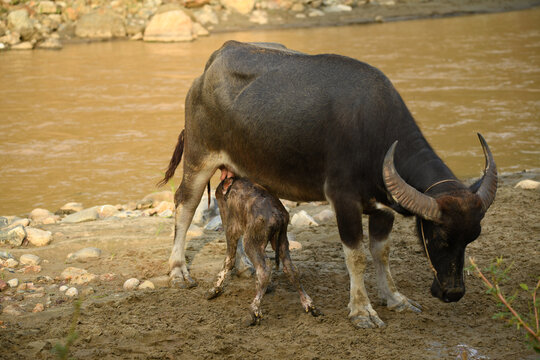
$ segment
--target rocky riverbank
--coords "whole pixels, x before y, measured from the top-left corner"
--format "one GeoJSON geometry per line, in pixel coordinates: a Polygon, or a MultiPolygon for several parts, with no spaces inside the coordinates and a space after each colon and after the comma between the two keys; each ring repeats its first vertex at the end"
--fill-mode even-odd
{"type": "Polygon", "coordinates": [[[63,1],[43,0],[0,0],[0,50],[62,49],[63,44],[71,42],[123,39],[170,42],[195,40],[198,36],[207,36],[215,32],[294,27],[323,26],[392,21],[408,19],[518,10],[540,5],[540,0],[466,0],[462,1],[442,0],[116,0],[112,1],[98,0],[67,0],[63,1]]]}
{"type": "MultiPolygon", "coordinates": [[[[303,284],[325,315],[321,318],[303,317],[297,295],[279,270],[274,273],[276,289],[264,299],[264,335],[244,329],[240,324],[253,295],[252,277],[234,279],[223,296],[211,303],[203,299],[224,259],[226,243],[215,201],[208,207],[206,198],[202,200],[188,234],[187,253],[190,269],[199,286],[192,290],[169,288],[167,272],[173,232],[173,194],[169,190],[150,194],[142,199],[126,204],[96,206],[87,208],[77,203],[69,203],[54,212],[36,208],[25,217],[0,216],[0,347],[4,358],[52,358],[52,346],[63,343],[68,334],[71,310],[77,298],[84,301],[77,327],[79,336],[71,351],[76,358],[132,358],[143,345],[145,356],[156,358],[173,357],[205,358],[204,354],[226,355],[214,340],[232,345],[241,340],[256,347],[256,352],[250,347],[235,348],[234,358],[267,358],[272,354],[262,345],[268,337],[283,336],[276,349],[281,357],[308,358],[362,357],[369,352],[381,357],[430,358],[448,358],[467,351],[492,358],[526,358],[530,352],[521,342],[515,330],[491,319],[497,308],[485,293],[481,280],[467,275],[468,292],[464,299],[454,305],[444,305],[427,295],[431,276],[413,227],[413,219],[397,216],[393,232],[392,261],[396,281],[403,293],[420,302],[424,308],[423,314],[393,313],[378,305],[375,309],[389,325],[382,342],[378,331],[358,333],[347,321],[348,280],[334,216],[329,204],[284,202],[291,214],[289,233],[293,261],[303,275],[303,284]],[[338,344],[344,339],[364,339],[330,348],[317,347],[320,342],[338,344]],[[400,334],[403,330],[407,332],[406,342],[400,334]],[[316,348],[316,353],[304,352],[316,348]]],[[[511,275],[516,284],[536,281],[540,264],[537,256],[539,231],[537,205],[540,199],[540,172],[525,172],[502,176],[496,200],[484,219],[482,236],[468,247],[468,253],[487,266],[494,258],[503,254],[508,263],[514,262],[511,275]]],[[[376,299],[373,272],[369,267],[367,279],[368,292],[376,299]]],[[[518,296],[514,304],[526,312],[527,299],[518,296]]],[[[512,286],[503,288],[509,293],[512,286]]]]}

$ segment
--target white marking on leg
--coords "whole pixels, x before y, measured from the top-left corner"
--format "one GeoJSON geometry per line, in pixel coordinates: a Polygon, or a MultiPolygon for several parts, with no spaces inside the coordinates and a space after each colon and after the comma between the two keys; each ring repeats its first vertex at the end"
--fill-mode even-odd
{"type": "Polygon", "coordinates": [[[364,316],[368,316],[367,307],[370,303],[367,294],[364,283],[364,272],[366,265],[365,255],[362,249],[351,249],[344,245],[343,247],[346,265],[349,273],[350,281],[350,300],[348,305],[349,311],[350,309],[349,317],[364,316]]]}

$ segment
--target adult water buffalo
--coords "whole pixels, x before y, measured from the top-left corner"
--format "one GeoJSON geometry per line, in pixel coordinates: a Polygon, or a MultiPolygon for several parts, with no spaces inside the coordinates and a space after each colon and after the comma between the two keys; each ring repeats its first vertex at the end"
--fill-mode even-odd
{"type": "Polygon", "coordinates": [[[428,144],[402,99],[387,77],[374,67],[350,58],[337,55],[308,55],[288,49],[280,44],[229,42],[211,55],[203,74],[195,80],[186,98],[185,138],[182,132],[165,178],[165,182],[172,176],[184,152],[183,179],[175,195],[176,208],[175,239],[169,262],[171,281],[193,283],[185,262],[185,235],[206,185],[217,169],[247,177],[282,198],[299,201],[328,200],[334,208],[350,279],[349,317],[354,325],[361,328],[385,325],[373,309],[366,293],[363,276],[366,262],[362,247],[362,214],[369,214],[369,247],[375,266],[380,298],[390,309],[420,311],[420,307],[397,291],[388,266],[389,245],[387,240],[394,221],[392,209],[404,215],[416,215],[418,232],[435,275],[430,293],[446,302],[458,301],[464,294],[463,268],[465,247],[479,236],[481,220],[494,199],[497,186],[497,171],[492,155],[484,139],[479,135],[486,159],[484,177],[469,188],[461,183],[428,144]]]}

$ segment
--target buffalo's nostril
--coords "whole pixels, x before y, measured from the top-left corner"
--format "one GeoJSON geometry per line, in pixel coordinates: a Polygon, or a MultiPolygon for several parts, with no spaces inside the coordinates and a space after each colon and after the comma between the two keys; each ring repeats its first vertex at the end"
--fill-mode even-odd
{"type": "Polygon", "coordinates": [[[448,302],[446,303],[452,302],[456,302],[460,300],[464,295],[465,294],[465,290],[461,288],[452,288],[454,289],[449,289],[443,293],[443,301],[448,302]]]}

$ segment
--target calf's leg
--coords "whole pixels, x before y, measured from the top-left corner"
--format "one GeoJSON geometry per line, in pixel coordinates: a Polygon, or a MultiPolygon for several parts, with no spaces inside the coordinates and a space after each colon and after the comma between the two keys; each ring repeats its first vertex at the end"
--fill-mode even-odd
{"type": "Polygon", "coordinates": [[[421,312],[421,307],[416,303],[399,293],[394,283],[389,266],[389,244],[388,237],[393,225],[394,216],[390,209],[378,209],[369,215],[369,234],[370,250],[376,271],[376,275],[379,294],[382,301],[389,309],[400,312],[406,310],[417,312],[421,312]]]}
{"type": "Polygon", "coordinates": [[[218,274],[216,281],[213,288],[208,291],[206,296],[208,300],[215,298],[223,293],[225,281],[230,277],[231,272],[235,266],[237,247],[239,238],[241,234],[231,229],[231,226],[226,225],[227,252],[227,256],[224,262],[223,268],[218,274]]]}
{"type": "Polygon", "coordinates": [[[256,272],[256,295],[250,306],[250,313],[251,317],[249,323],[251,325],[259,325],[262,318],[261,301],[265,294],[269,283],[271,279],[271,266],[266,262],[265,250],[268,239],[268,237],[248,231],[246,233],[244,242],[246,254],[254,265],[256,272]]]}
{"type": "Polygon", "coordinates": [[[320,311],[315,307],[311,298],[305,291],[302,286],[299,278],[299,274],[296,268],[292,263],[290,256],[289,249],[289,244],[286,233],[286,227],[277,235],[281,238],[278,243],[279,249],[279,257],[283,265],[283,270],[287,276],[292,285],[296,288],[300,295],[300,299],[302,306],[306,312],[310,312],[313,316],[317,316],[321,315],[320,311]]]}

